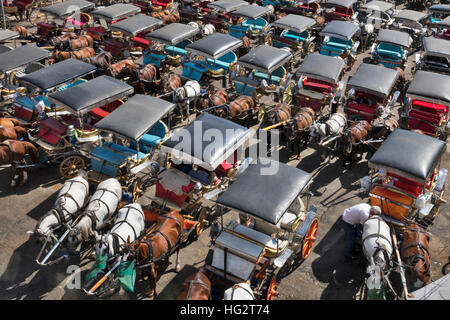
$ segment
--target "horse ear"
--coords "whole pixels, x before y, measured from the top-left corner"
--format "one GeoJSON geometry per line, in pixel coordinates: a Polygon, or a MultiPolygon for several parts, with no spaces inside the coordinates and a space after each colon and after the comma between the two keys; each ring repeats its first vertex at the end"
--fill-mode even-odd
{"type": "Polygon", "coordinates": [[[127,244],[131,243],[130,242],[130,235],[128,235],[127,240],[127,244]]]}

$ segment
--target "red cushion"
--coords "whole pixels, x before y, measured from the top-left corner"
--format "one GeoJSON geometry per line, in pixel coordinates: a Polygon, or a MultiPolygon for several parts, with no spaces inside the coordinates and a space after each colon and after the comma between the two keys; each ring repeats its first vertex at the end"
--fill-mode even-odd
{"type": "Polygon", "coordinates": [[[134,37],[132,38],[131,39],[131,40],[137,43],[145,46],[149,46],[151,42],[151,41],[145,39],[145,38],[138,37],[134,37]]]}
{"type": "Polygon", "coordinates": [[[51,24],[43,23],[39,23],[37,24],[38,28],[42,28],[51,30],[55,28],[55,25],[51,24]]]}
{"type": "Polygon", "coordinates": [[[98,118],[102,119],[110,114],[111,113],[105,110],[101,108],[103,107],[99,107],[90,111],[89,112],[90,115],[95,117],[98,118]]]}
{"type": "Polygon", "coordinates": [[[447,113],[448,109],[449,108],[443,105],[437,104],[415,99],[412,100],[412,105],[415,106],[423,108],[436,113],[447,113]]]}
{"type": "Polygon", "coordinates": [[[309,87],[314,90],[315,89],[321,89],[325,92],[323,93],[327,93],[331,92],[333,87],[328,83],[324,81],[314,80],[313,79],[311,80],[307,78],[305,78],[305,79],[303,82],[303,86],[305,87],[309,87]]]}

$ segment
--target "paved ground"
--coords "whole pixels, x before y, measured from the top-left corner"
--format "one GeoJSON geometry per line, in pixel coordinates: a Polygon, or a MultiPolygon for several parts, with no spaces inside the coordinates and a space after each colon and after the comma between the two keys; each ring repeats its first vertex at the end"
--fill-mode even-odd
{"type": "MultiPolygon", "coordinates": [[[[280,156],[282,161],[314,174],[314,182],[310,190],[315,194],[311,204],[317,206],[319,213],[319,229],[315,246],[310,256],[293,272],[281,280],[278,299],[323,299],[357,299],[362,286],[365,270],[364,260],[351,264],[343,260],[344,239],[340,216],[345,208],[358,203],[367,201],[367,196],[359,192],[359,180],[369,172],[365,157],[349,171],[344,171],[340,161],[335,159],[327,163],[321,163],[320,155],[312,149],[308,148],[301,153],[301,160],[290,160],[286,150],[281,150],[280,156]]],[[[77,260],[41,268],[34,261],[39,249],[37,244],[29,240],[28,230],[33,230],[38,220],[53,204],[58,190],[63,182],[59,177],[57,166],[34,170],[27,185],[16,189],[9,189],[9,169],[0,169],[0,220],[0,299],[91,299],[80,290],[70,289],[65,285],[73,280],[67,272],[69,265],[79,265],[77,260]]],[[[209,231],[205,230],[197,241],[181,251],[182,271],[178,274],[173,271],[172,263],[158,281],[159,299],[175,299],[178,294],[181,283],[194,269],[202,266],[209,250],[209,231]]],[[[450,255],[450,237],[448,233],[450,222],[447,204],[443,204],[439,215],[429,230],[433,235],[431,243],[432,271],[432,279],[436,280],[442,276],[441,270],[450,255]]],[[[141,282],[137,284],[137,294],[115,294],[111,299],[145,299],[146,283],[141,282]]],[[[442,167],[450,168],[450,155],[448,150],[443,157],[442,167]]],[[[84,262],[80,266],[82,270],[88,269],[93,262],[84,262]]],[[[357,69],[358,65],[366,55],[360,55],[353,71],[357,69]]],[[[140,201],[144,202],[149,200],[144,197],[140,201]]],[[[407,72],[408,78],[412,76],[407,72]]]]}

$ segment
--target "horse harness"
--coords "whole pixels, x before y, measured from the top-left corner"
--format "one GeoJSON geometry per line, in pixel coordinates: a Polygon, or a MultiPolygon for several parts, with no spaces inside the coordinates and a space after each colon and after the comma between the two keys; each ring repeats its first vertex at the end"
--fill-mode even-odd
{"type": "MultiPolygon", "coordinates": [[[[419,228],[411,228],[406,230],[415,231],[418,235],[418,242],[413,242],[415,243],[410,244],[404,248],[400,248],[403,253],[407,249],[411,247],[418,247],[420,248],[427,253],[428,257],[430,254],[428,249],[420,240],[420,234],[422,233],[427,234],[427,232],[419,228]]],[[[420,253],[418,253],[414,254],[414,255],[406,257],[409,261],[414,261],[417,259],[422,259],[424,263],[427,271],[429,267],[427,263],[424,255],[420,253]]]]}
{"type": "Polygon", "coordinates": [[[211,289],[211,287],[200,279],[195,279],[188,281],[184,281],[189,285],[188,287],[188,291],[184,300],[188,300],[188,299],[190,296],[192,285],[194,285],[196,284],[204,286],[209,292],[211,289]]]}
{"type": "Polygon", "coordinates": [[[254,296],[253,292],[252,292],[246,288],[242,286],[240,285],[242,284],[235,284],[232,288],[231,300],[233,300],[234,294],[237,288],[240,288],[247,292],[250,296],[254,298],[254,296]]]}
{"type": "MultiPolygon", "coordinates": [[[[121,225],[122,224],[126,224],[131,227],[132,230],[134,235],[134,239],[138,239],[138,236],[135,229],[133,225],[127,221],[128,216],[131,210],[133,210],[137,211],[141,213],[140,211],[133,207],[127,207],[127,211],[125,215],[124,219],[115,224],[113,228],[115,228],[121,225]]],[[[127,240],[122,238],[120,235],[114,232],[109,233],[113,239],[113,248],[116,253],[120,250],[120,246],[119,239],[123,241],[123,243],[127,243],[127,240]]]]}
{"type": "MultiPolygon", "coordinates": [[[[99,190],[103,192],[98,199],[93,200],[104,204],[108,211],[107,217],[108,216],[111,214],[110,209],[108,205],[105,201],[101,199],[104,194],[109,192],[109,193],[113,194],[117,199],[118,197],[113,191],[106,189],[97,189],[98,192],[99,190]]],[[[86,214],[90,219],[92,223],[92,229],[95,230],[96,230],[96,224],[99,219],[97,218],[96,214],[96,210],[90,210],[92,211],[88,211],[86,214]]]]}
{"type": "MultiPolygon", "coordinates": [[[[52,213],[57,217],[59,225],[60,224],[64,224],[68,222],[66,218],[65,213],[68,213],[70,218],[72,214],[65,209],[60,206],[61,205],[55,205],[51,210],[52,213]]],[[[61,199],[64,197],[71,198],[76,205],[77,209],[75,212],[77,212],[81,209],[83,205],[80,205],[72,195],[71,195],[68,191],[61,195],[57,198],[55,203],[58,203],[60,198],[61,199]]],[[[74,183],[79,183],[83,185],[84,187],[84,184],[80,181],[75,180],[71,180],[70,182],[71,184],[68,189],[69,191],[70,189],[74,183]]],[[[88,194],[88,190],[86,190],[86,195],[88,194]]]]}
{"type": "MultiPolygon", "coordinates": [[[[382,234],[380,232],[380,222],[384,220],[381,217],[377,216],[373,216],[369,219],[376,219],[378,222],[378,232],[376,233],[371,234],[362,239],[362,243],[364,243],[366,239],[375,237],[384,239],[385,240],[390,243],[392,239],[389,239],[382,234]]],[[[376,241],[377,246],[373,256],[377,255],[379,251],[382,251],[383,255],[384,255],[385,261],[390,261],[390,257],[389,257],[385,247],[381,245],[376,241]]]]}

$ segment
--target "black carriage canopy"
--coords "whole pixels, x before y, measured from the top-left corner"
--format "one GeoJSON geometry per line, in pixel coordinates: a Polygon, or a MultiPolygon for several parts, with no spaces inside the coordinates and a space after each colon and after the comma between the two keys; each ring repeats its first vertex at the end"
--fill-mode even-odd
{"type": "Polygon", "coordinates": [[[432,12],[436,12],[441,13],[450,14],[450,5],[448,4],[437,4],[429,7],[429,11],[432,12]]]}
{"type": "Polygon", "coordinates": [[[239,48],[243,44],[242,40],[236,38],[226,34],[216,33],[196,41],[186,46],[186,50],[195,54],[213,59],[217,59],[226,54],[239,48]]]}
{"type": "Polygon", "coordinates": [[[395,30],[380,29],[378,34],[377,41],[378,42],[384,42],[393,44],[408,48],[410,47],[412,43],[412,39],[408,33],[395,30]]]}
{"type": "Polygon", "coordinates": [[[16,32],[11,30],[5,29],[1,29],[0,32],[0,42],[1,42],[18,38],[19,36],[20,35],[16,32]]]}
{"type": "Polygon", "coordinates": [[[162,25],[162,21],[153,17],[142,14],[139,14],[120,21],[110,25],[110,29],[114,31],[118,31],[123,33],[131,37],[135,37],[138,33],[147,31],[157,26],[162,25]]]}
{"type": "Polygon", "coordinates": [[[213,171],[224,161],[228,159],[239,147],[245,143],[250,136],[250,130],[240,125],[226,119],[209,114],[204,113],[184,128],[174,132],[171,137],[162,144],[161,151],[167,153],[171,153],[172,157],[177,160],[192,164],[196,164],[208,170],[213,171]]]}
{"type": "Polygon", "coordinates": [[[395,19],[407,20],[417,22],[419,22],[428,16],[428,14],[423,12],[413,11],[415,10],[402,9],[404,10],[401,10],[397,13],[394,16],[395,19]]]}
{"type": "Polygon", "coordinates": [[[194,36],[200,32],[199,28],[187,24],[175,23],[171,23],[150,33],[146,35],[146,39],[160,42],[166,44],[171,45],[175,45],[186,39],[194,36]]]}
{"type": "Polygon", "coordinates": [[[74,59],[69,59],[51,65],[47,67],[25,75],[20,77],[18,81],[27,83],[42,90],[48,90],[74,79],[84,76],[95,71],[98,68],[88,63],[74,59]]]}
{"type": "Polygon", "coordinates": [[[146,133],[150,130],[152,126],[171,111],[172,111],[176,104],[152,96],[137,94],[130,98],[127,102],[94,125],[96,128],[117,134],[132,140],[137,141],[146,133]]]}
{"type": "Polygon", "coordinates": [[[22,46],[10,51],[0,54],[0,73],[4,73],[9,72],[27,65],[33,62],[39,61],[49,57],[51,54],[49,51],[32,44],[27,44],[29,45],[22,46]]]}
{"type": "Polygon", "coordinates": [[[337,83],[338,80],[343,68],[344,68],[345,62],[342,58],[338,57],[334,57],[322,55],[317,53],[309,53],[305,59],[298,69],[296,73],[297,76],[301,76],[303,75],[315,79],[324,81],[330,83],[337,83]]]}
{"type": "Polygon", "coordinates": [[[394,4],[388,2],[382,1],[370,1],[362,6],[361,8],[364,9],[381,12],[386,12],[394,7],[394,4]]]}
{"type": "Polygon", "coordinates": [[[312,180],[312,175],[295,167],[273,160],[265,158],[259,158],[257,162],[250,164],[248,167],[239,177],[216,201],[220,205],[251,215],[258,217],[274,225],[276,225],[297,197],[312,180]],[[275,172],[271,174],[270,170],[275,172]]]}
{"type": "Polygon", "coordinates": [[[239,0],[218,0],[220,1],[216,1],[208,3],[208,7],[216,9],[225,13],[232,11],[244,6],[248,5],[248,2],[239,0]]]}
{"type": "Polygon", "coordinates": [[[235,16],[242,17],[250,19],[256,19],[272,12],[272,9],[269,7],[264,7],[256,5],[246,5],[230,13],[231,16],[235,16]]]}
{"type": "Polygon", "coordinates": [[[399,71],[381,66],[364,63],[362,63],[358,69],[348,82],[347,84],[347,88],[353,88],[356,90],[370,93],[374,95],[382,97],[384,100],[389,95],[397,80],[399,76],[399,71]]]}
{"type": "Polygon", "coordinates": [[[354,4],[358,2],[358,0],[331,0],[327,1],[323,4],[327,7],[338,6],[340,7],[351,8],[354,4]]]}
{"type": "Polygon", "coordinates": [[[95,4],[92,2],[80,0],[70,0],[65,2],[48,6],[40,9],[40,11],[53,15],[57,17],[63,17],[71,15],[77,12],[84,12],[94,8],[95,4]]]}
{"type": "Polygon", "coordinates": [[[140,12],[141,10],[140,8],[130,4],[124,4],[118,3],[120,4],[115,4],[110,6],[98,9],[95,10],[91,12],[92,16],[100,18],[102,18],[110,20],[115,20],[130,16],[131,16],[140,12]]]}
{"type": "Polygon", "coordinates": [[[423,43],[425,54],[428,55],[438,56],[446,58],[450,57],[450,41],[433,37],[424,37],[423,39],[423,43]]]}
{"type": "Polygon", "coordinates": [[[360,32],[360,27],[356,24],[350,22],[334,20],[327,24],[323,30],[319,34],[322,36],[326,36],[338,38],[345,40],[349,40],[356,34],[360,32]]]}
{"type": "Polygon", "coordinates": [[[290,52],[286,50],[266,45],[260,45],[239,59],[236,64],[238,64],[251,69],[255,69],[263,72],[271,74],[275,70],[286,63],[290,60],[292,56],[290,52]]]}
{"type": "Polygon", "coordinates": [[[57,105],[65,107],[70,112],[79,116],[93,109],[107,104],[131,94],[134,92],[134,88],[124,82],[108,76],[101,76],[91,80],[61,91],[53,93],[49,95],[49,101],[57,105]]]}
{"type": "Polygon", "coordinates": [[[401,129],[396,129],[386,140],[370,159],[368,164],[370,168],[388,170],[386,171],[418,182],[424,185],[428,181],[446,149],[446,142],[430,136],[407,130],[401,129]]]}
{"type": "Polygon", "coordinates": [[[407,97],[419,98],[419,99],[434,103],[450,106],[450,76],[442,74],[426,71],[418,70],[415,75],[414,78],[410,84],[406,93],[407,97]]]}
{"type": "Polygon", "coordinates": [[[301,33],[311,27],[315,25],[316,23],[315,19],[310,18],[293,14],[289,14],[272,23],[272,26],[281,28],[291,30],[295,32],[301,33]]]}

